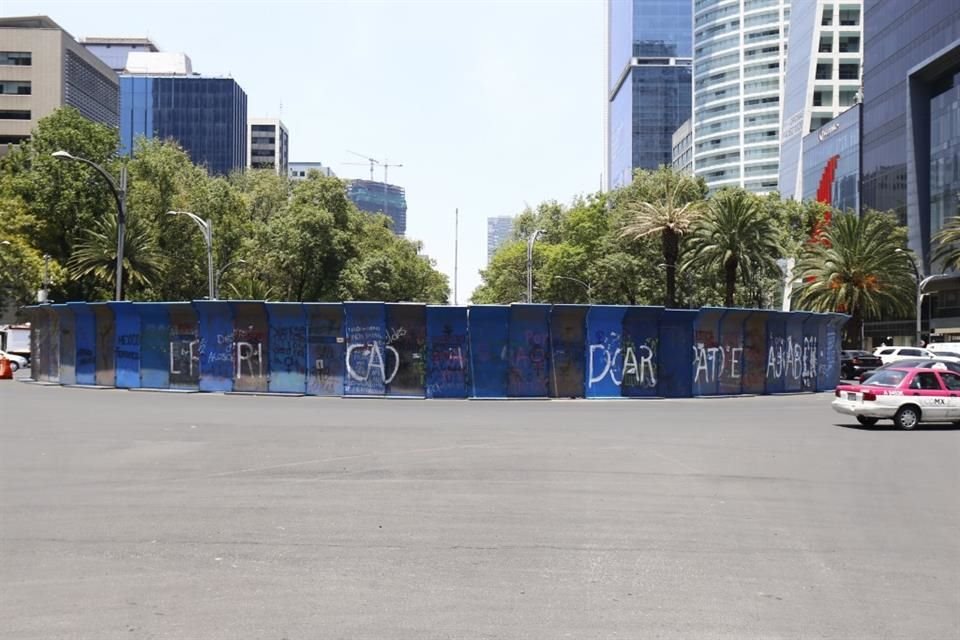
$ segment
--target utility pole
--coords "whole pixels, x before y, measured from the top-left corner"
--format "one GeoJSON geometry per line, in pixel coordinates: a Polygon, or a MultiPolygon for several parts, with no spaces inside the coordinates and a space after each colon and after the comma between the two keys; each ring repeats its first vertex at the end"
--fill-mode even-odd
{"type": "Polygon", "coordinates": [[[458,305],[458,242],[459,236],[458,232],[459,220],[459,211],[457,207],[455,210],[455,253],[454,276],[454,305],[458,305]]]}

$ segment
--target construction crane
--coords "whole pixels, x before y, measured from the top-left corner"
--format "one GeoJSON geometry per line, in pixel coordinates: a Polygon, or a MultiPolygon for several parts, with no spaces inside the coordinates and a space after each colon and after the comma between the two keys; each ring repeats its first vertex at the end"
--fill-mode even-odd
{"type": "Polygon", "coordinates": [[[384,184],[388,184],[388,171],[390,167],[394,167],[399,168],[405,166],[402,164],[391,164],[385,159],[381,161],[375,158],[359,153],[348,150],[347,152],[358,157],[363,158],[367,162],[348,162],[342,164],[355,165],[367,165],[369,162],[370,178],[370,182],[374,181],[374,171],[376,166],[380,166],[383,167],[384,173],[384,184]]]}

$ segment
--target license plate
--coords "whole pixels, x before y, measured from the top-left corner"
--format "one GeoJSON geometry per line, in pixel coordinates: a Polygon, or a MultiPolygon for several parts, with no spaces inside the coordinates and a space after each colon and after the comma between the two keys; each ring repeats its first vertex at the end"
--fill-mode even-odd
{"type": "Polygon", "coordinates": [[[856,401],[857,399],[857,394],[855,393],[848,393],[847,396],[848,401],[856,401]]]}

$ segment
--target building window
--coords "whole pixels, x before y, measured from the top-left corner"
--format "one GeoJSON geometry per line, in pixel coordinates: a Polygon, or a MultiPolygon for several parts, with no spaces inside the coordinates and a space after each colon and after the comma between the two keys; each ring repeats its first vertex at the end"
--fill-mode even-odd
{"type": "Polygon", "coordinates": [[[29,136],[19,135],[0,135],[0,144],[18,144],[24,141],[29,139],[29,136]]]}
{"type": "Polygon", "coordinates": [[[860,38],[856,36],[843,36],[839,38],[838,50],[842,53],[857,53],[860,49],[860,38]]]}
{"type": "Polygon", "coordinates": [[[829,6],[824,7],[822,15],[821,24],[823,26],[831,26],[833,23],[833,7],[829,6]]]}
{"type": "Polygon", "coordinates": [[[32,56],[31,52],[10,52],[0,51],[0,65],[25,66],[32,66],[32,56]]]}
{"type": "Polygon", "coordinates": [[[855,80],[859,79],[859,64],[855,63],[840,63],[838,67],[838,77],[842,80],[855,80]]]}
{"type": "Polygon", "coordinates": [[[833,51],[832,34],[827,34],[820,37],[821,38],[818,51],[821,53],[829,53],[833,51]]]}
{"type": "Polygon", "coordinates": [[[30,110],[0,110],[0,120],[31,120],[31,114],[30,110]]]}
{"type": "Polygon", "coordinates": [[[821,80],[826,80],[831,79],[832,75],[832,63],[818,63],[816,66],[816,73],[815,78],[821,80]]]}
{"type": "Polygon", "coordinates": [[[860,11],[856,8],[851,9],[840,9],[840,16],[839,21],[841,26],[858,26],[860,23],[860,11]]]}
{"type": "Polygon", "coordinates": [[[31,83],[28,81],[4,81],[0,80],[0,94],[9,95],[31,95],[31,83]]]}

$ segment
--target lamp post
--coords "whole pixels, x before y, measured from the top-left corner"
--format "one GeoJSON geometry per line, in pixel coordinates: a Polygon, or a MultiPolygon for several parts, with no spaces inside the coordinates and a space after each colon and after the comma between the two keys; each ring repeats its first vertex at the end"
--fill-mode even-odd
{"type": "Polygon", "coordinates": [[[539,230],[534,230],[529,237],[527,245],[527,260],[526,264],[527,270],[527,285],[526,300],[528,304],[533,302],[532,294],[533,284],[532,264],[533,262],[533,247],[535,242],[541,231],[539,230]]]}
{"type": "Polygon", "coordinates": [[[917,285],[915,313],[916,317],[915,332],[915,345],[919,347],[922,340],[922,306],[923,294],[922,292],[923,286],[930,278],[921,280],[921,274],[917,264],[912,254],[898,247],[894,252],[904,254],[909,259],[915,273],[915,277],[917,285]]]}
{"type": "Polygon", "coordinates": [[[216,280],[215,292],[218,298],[219,296],[220,281],[223,275],[230,267],[240,264],[244,264],[248,263],[243,259],[239,259],[234,261],[230,262],[219,269],[217,273],[216,280]]]}
{"type": "Polygon", "coordinates": [[[49,303],[49,262],[51,258],[51,254],[43,254],[44,264],[44,272],[42,288],[40,290],[37,297],[39,303],[49,303]]]}
{"type": "Polygon", "coordinates": [[[213,300],[217,300],[217,280],[214,273],[213,253],[212,244],[212,221],[208,219],[204,220],[199,216],[191,212],[183,211],[168,211],[167,215],[186,215],[196,223],[201,230],[207,249],[208,275],[208,299],[213,300]]]}
{"type": "Polygon", "coordinates": [[[116,202],[118,218],[118,228],[116,270],[115,301],[122,301],[122,285],[124,246],[126,218],[126,201],[127,173],[125,164],[121,167],[119,186],[110,174],[101,166],[83,157],[75,156],[64,150],[53,152],[52,156],[59,159],[76,161],[89,165],[99,172],[107,182],[114,196],[116,202]]]}
{"type": "Polygon", "coordinates": [[[553,276],[554,279],[558,279],[569,280],[579,284],[585,288],[587,294],[588,300],[588,304],[593,304],[592,297],[592,287],[587,283],[579,279],[572,277],[564,276],[553,276]]]}

